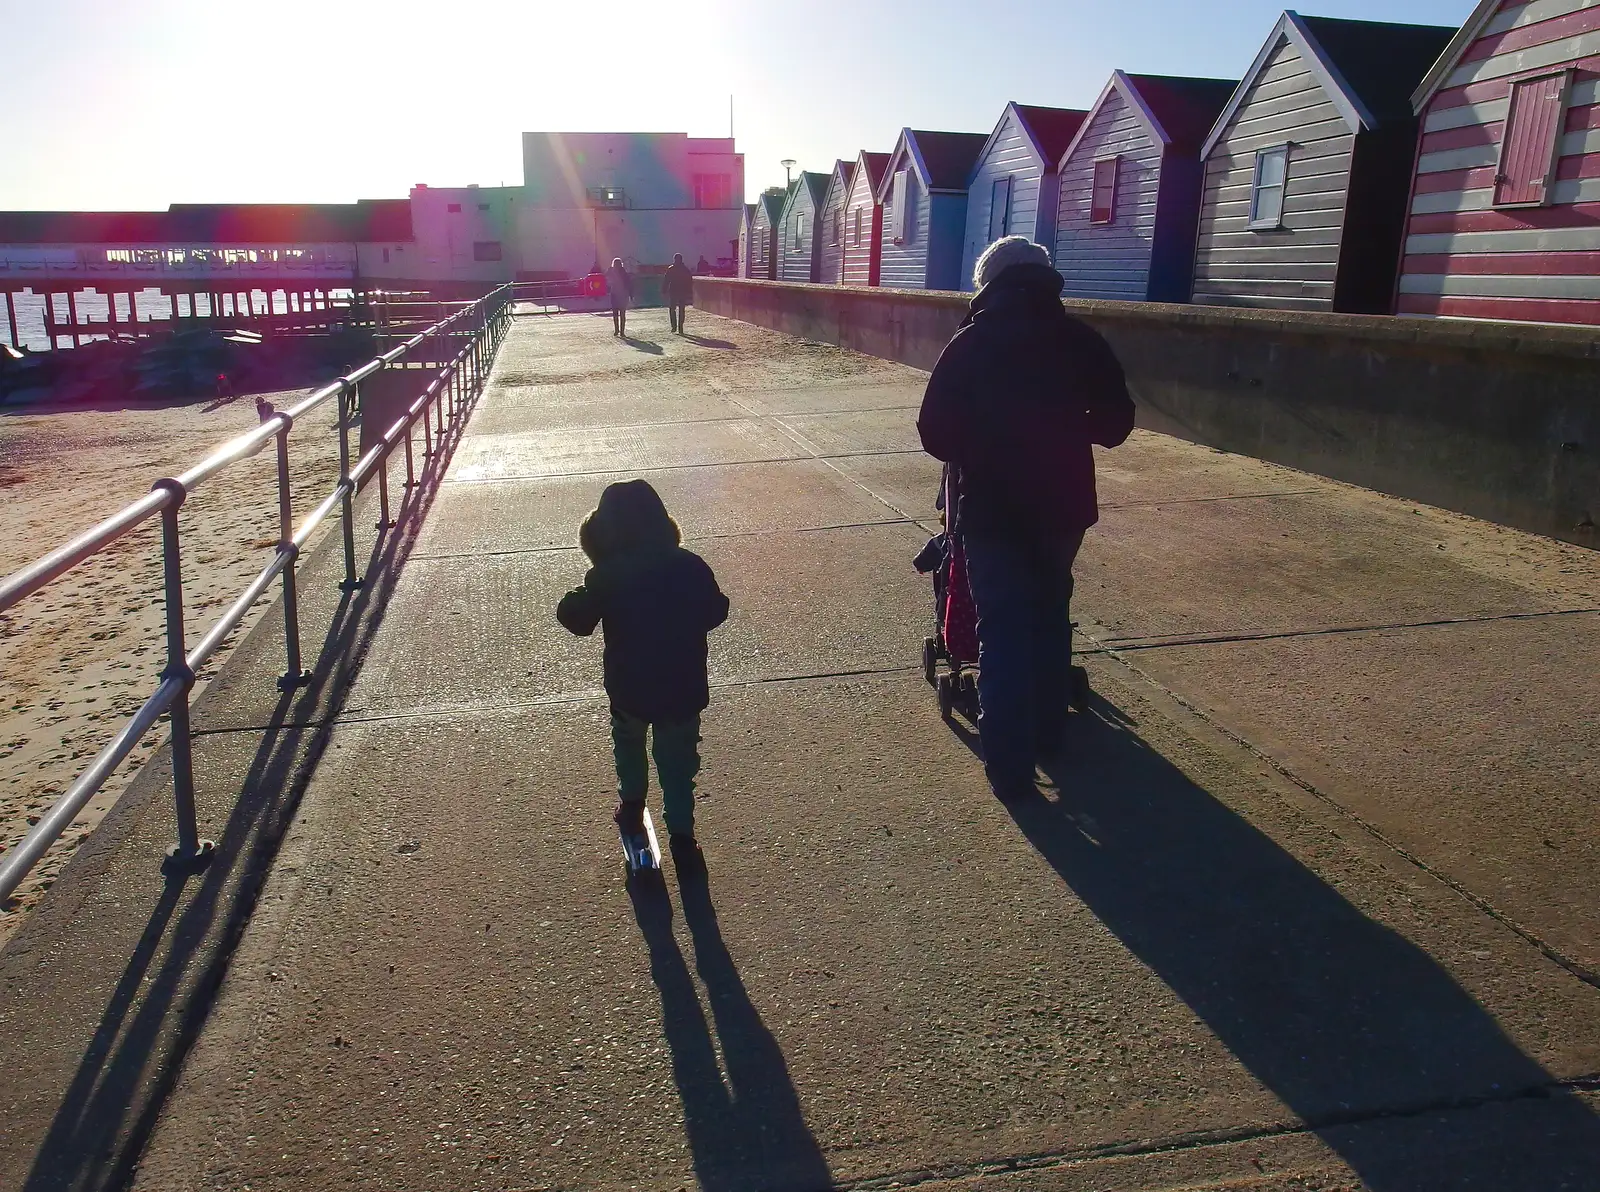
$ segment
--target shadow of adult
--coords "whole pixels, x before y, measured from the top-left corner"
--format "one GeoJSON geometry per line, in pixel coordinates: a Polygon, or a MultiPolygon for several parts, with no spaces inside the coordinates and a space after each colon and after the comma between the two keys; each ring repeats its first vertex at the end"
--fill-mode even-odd
{"type": "Polygon", "coordinates": [[[1089,715],[1078,717],[1070,759],[1049,771],[1062,793],[1014,804],[1011,814],[1030,842],[1106,927],[1188,1005],[1254,1076],[1321,1136],[1377,1192],[1415,1192],[1420,1189],[1594,1187],[1600,1165],[1600,1119],[1505,1035],[1491,1014],[1421,947],[1362,912],[1333,887],[1149,746],[1124,712],[1097,698],[1089,715]],[[1460,1106],[1543,1098],[1537,1125],[1500,1147],[1482,1135],[1493,1119],[1468,1114],[1455,1126],[1433,1122],[1431,1146],[1413,1145],[1422,1135],[1385,1126],[1395,1119],[1460,1106]],[[1451,1168],[1438,1151],[1476,1143],[1472,1160],[1451,1168]],[[1440,1142],[1453,1128],[1457,1143],[1440,1142]]]}
{"type": "Polygon", "coordinates": [[[660,344],[652,341],[638,339],[624,334],[622,341],[629,347],[642,352],[653,355],[663,355],[664,351],[660,344]]]}
{"type": "Polygon", "coordinates": [[[791,1190],[805,1192],[832,1187],[832,1178],[821,1151],[808,1128],[781,1050],[750,1000],[722,937],[705,876],[682,879],[680,886],[684,917],[693,941],[695,968],[706,988],[711,1014],[710,1023],[672,928],[672,905],[665,889],[631,887],[634,912],[648,948],[652,977],[661,997],[664,1033],[668,1042],[694,1167],[700,1187],[710,1192],[791,1190]],[[724,1061],[718,1064],[717,1043],[724,1061]]]}
{"type": "Polygon", "coordinates": [[[683,338],[689,342],[704,348],[719,350],[736,350],[737,345],[729,341],[704,337],[686,333],[683,338]]]}

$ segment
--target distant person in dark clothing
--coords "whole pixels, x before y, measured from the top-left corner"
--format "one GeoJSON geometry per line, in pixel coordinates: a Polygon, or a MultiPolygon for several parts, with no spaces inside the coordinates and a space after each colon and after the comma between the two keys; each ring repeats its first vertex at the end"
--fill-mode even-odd
{"type": "Polygon", "coordinates": [[[695,267],[694,272],[697,276],[703,276],[708,275],[711,271],[711,266],[702,253],[695,267]]]}
{"type": "Polygon", "coordinates": [[[613,259],[605,274],[608,293],[610,297],[614,328],[614,336],[626,337],[626,317],[629,302],[633,295],[633,280],[622,259],[618,257],[613,259]]]}
{"type": "Polygon", "coordinates": [[[1051,266],[1047,250],[1021,236],[998,240],[978,259],[970,315],[944,350],[929,379],[917,425],[925,450],[951,465],[953,494],[946,516],[965,549],[969,583],[978,613],[980,734],[987,777],[999,798],[1012,799],[1034,791],[1034,762],[1055,756],[1063,743],[1070,697],[1072,565],[1086,530],[1098,520],[1092,444],[1115,447],[1130,435],[1135,413],[1119,361],[1099,333],[1066,313],[1059,299],[1064,280],[1051,266]]]}
{"type": "Polygon", "coordinates": [[[664,273],[662,283],[663,295],[669,310],[669,319],[672,331],[681,334],[685,333],[684,319],[686,306],[693,298],[693,275],[684,262],[683,254],[675,254],[673,262],[664,273]]]}
{"type": "Polygon", "coordinates": [[[580,545],[592,564],[581,586],[565,594],[555,614],[563,626],[582,637],[604,628],[604,685],[611,704],[611,730],[619,794],[614,820],[627,833],[642,832],[648,781],[647,732],[653,732],[653,748],[673,857],[681,865],[697,863],[700,855],[695,835],[694,782],[699,770],[700,714],[708,705],[707,634],[727,620],[729,604],[707,563],[681,546],[681,533],[654,489],[642,478],[608,485],[580,528],[580,545]]]}

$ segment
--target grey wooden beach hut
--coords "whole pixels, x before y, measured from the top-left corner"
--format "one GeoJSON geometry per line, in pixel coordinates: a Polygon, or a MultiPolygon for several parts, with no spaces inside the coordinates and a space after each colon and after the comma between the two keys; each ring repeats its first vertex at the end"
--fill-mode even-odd
{"type": "Polygon", "coordinates": [[[969,182],[973,166],[988,138],[987,134],[913,130],[903,128],[883,177],[877,197],[883,208],[883,232],[878,283],[886,288],[959,290],[969,182]]]}
{"type": "Polygon", "coordinates": [[[823,284],[838,285],[843,283],[845,249],[847,236],[846,213],[856,166],[855,161],[837,160],[829,179],[819,222],[820,236],[818,279],[823,284]]]}
{"type": "Polygon", "coordinates": [[[751,222],[749,278],[773,281],[777,276],[777,263],[782,212],[787,200],[787,194],[764,195],[757,201],[751,222]]]}
{"type": "Polygon", "coordinates": [[[740,224],[736,275],[741,278],[747,278],[751,276],[754,242],[752,234],[756,204],[743,204],[740,224]]]}
{"type": "Polygon", "coordinates": [[[1205,169],[1192,297],[1196,303],[1373,313],[1388,312],[1397,268],[1418,127],[1409,98],[1456,32],[1453,28],[1304,17],[1290,11],[1283,14],[1202,146],[1205,169]]]}
{"type": "Polygon", "coordinates": [[[1087,114],[1084,110],[1021,105],[1009,102],[978,155],[968,186],[966,226],[960,275],[961,289],[972,290],[975,261],[988,245],[1005,235],[1022,234],[1050,248],[1054,242],[1057,202],[1057,166],[1087,114]]]}
{"type": "Polygon", "coordinates": [[[817,282],[820,263],[820,221],[830,176],[819,172],[803,171],[790,189],[779,223],[778,276],[780,280],[795,282],[817,282]]]}
{"type": "Polygon", "coordinates": [[[1054,257],[1066,283],[1064,294],[1074,297],[1177,302],[1189,301],[1203,173],[1199,148],[1238,84],[1236,80],[1137,75],[1115,72],[1060,159],[1054,257]]]}

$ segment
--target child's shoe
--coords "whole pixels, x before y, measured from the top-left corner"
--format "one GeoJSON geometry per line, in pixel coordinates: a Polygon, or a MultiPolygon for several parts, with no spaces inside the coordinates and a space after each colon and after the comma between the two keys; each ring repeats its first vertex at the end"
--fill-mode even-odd
{"type": "Polygon", "coordinates": [[[630,836],[642,834],[644,830],[644,821],[645,805],[644,801],[620,800],[613,817],[620,831],[630,836]]]}
{"type": "Polygon", "coordinates": [[[677,833],[669,836],[669,847],[675,864],[678,868],[691,872],[698,872],[704,869],[704,857],[696,839],[692,835],[677,833]]]}

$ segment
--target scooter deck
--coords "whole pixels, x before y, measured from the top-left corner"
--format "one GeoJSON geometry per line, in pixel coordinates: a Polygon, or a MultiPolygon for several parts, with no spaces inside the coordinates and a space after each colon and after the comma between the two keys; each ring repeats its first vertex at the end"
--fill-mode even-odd
{"type": "Polygon", "coordinates": [[[661,858],[657,835],[650,812],[647,808],[644,812],[644,833],[621,832],[620,837],[626,862],[631,875],[661,871],[661,858]]]}

